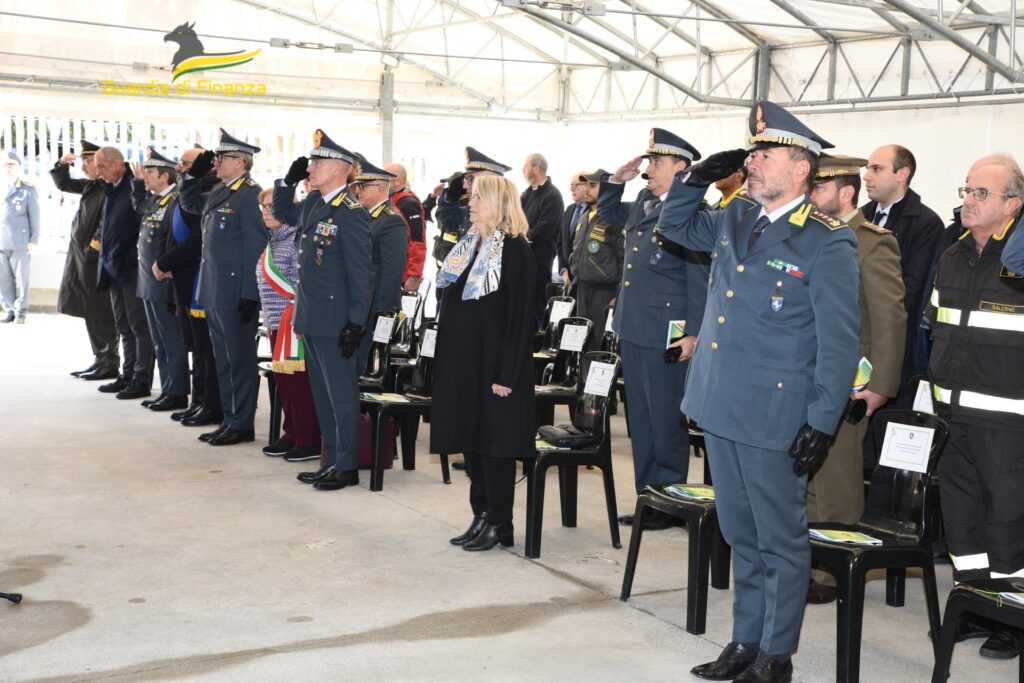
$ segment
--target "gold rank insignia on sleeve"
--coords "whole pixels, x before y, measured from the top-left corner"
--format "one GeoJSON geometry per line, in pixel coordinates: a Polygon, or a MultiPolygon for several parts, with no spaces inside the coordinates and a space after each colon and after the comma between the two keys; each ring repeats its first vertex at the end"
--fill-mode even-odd
{"type": "Polygon", "coordinates": [[[810,217],[821,223],[833,231],[847,226],[846,224],[842,221],[818,209],[813,209],[810,214],[810,217]]]}

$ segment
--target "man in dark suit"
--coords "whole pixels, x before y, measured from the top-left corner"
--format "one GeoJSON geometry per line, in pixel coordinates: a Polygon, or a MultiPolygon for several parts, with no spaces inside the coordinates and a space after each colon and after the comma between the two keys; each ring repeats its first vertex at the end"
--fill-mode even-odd
{"type": "Polygon", "coordinates": [[[548,166],[547,160],[538,152],[528,155],[523,168],[523,175],[529,186],[521,195],[521,204],[529,226],[527,237],[534,255],[537,271],[535,283],[535,306],[537,326],[542,324],[546,302],[546,289],[552,278],[552,267],[558,249],[559,231],[564,205],[561,195],[547,174],[548,166]]]}
{"type": "Polygon", "coordinates": [[[934,211],[923,204],[919,195],[910,188],[916,169],[916,159],[908,149],[898,145],[886,145],[875,150],[869,158],[864,177],[864,182],[870,201],[861,208],[865,219],[894,233],[900,249],[901,266],[905,289],[905,307],[907,314],[907,337],[901,384],[901,393],[906,392],[909,377],[927,373],[929,353],[928,333],[920,327],[926,303],[925,294],[930,288],[928,276],[944,226],[943,221],[934,211]]]}
{"type": "Polygon", "coordinates": [[[120,150],[110,146],[100,148],[95,155],[97,171],[107,183],[101,221],[101,243],[97,271],[97,290],[109,290],[117,328],[121,337],[123,352],[123,372],[114,382],[98,387],[102,393],[115,393],[118,399],[144,398],[150,394],[152,379],[154,352],[144,307],[136,292],[138,255],[137,246],[140,221],[131,203],[132,175],[120,150]]]}
{"type": "Polygon", "coordinates": [[[572,284],[573,276],[570,269],[570,262],[575,234],[579,221],[589,210],[586,195],[587,183],[581,180],[581,176],[585,175],[587,171],[579,171],[573,175],[569,185],[572,201],[563,212],[559,229],[558,252],[558,270],[564,284],[568,286],[572,284]]]}

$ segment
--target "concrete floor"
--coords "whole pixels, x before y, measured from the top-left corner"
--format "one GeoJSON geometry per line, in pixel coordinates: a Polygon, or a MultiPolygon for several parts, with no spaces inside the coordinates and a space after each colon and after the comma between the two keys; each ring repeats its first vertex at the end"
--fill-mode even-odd
{"type": "MultiPolygon", "coordinates": [[[[0,463],[0,590],[24,592],[21,606],[0,604],[0,680],[99,680],[391,680],[400,681],[558,680],[619,681],[692,680],[688,668],[715,657],[731,637],[730,591],[711,591],[706,635],[684,632],[687,534],[680,528],[646,535],[630,603],[618,601],[626,550],[611,548],[599,475],[582,472],[579,526],[570,530],[559,525],[555,474],[550,475],[542,558],[523,558],[524,492],[519,489],[514,549],[470,555],[446,543],[468,523],[467,478],[456,471],[451,486],[442,485],[437,458],[426,455],[428,430],[421,430],[417,471],[388,470],[383,493],[370,493],[365,472],[361,488],[319,493],[293,480],[296,472],[309,467],[262,456],[259,444],[213,449],[195,440],[199,431],[95,391],[96,385],[68,377],[68,371],[89,365],[83,322],[53,315],[31,315],[26,326],[0,326],[0,463]]],[[[910,580],[904,609],[885,607],[883,580],[868,585],[862,656],[862,681],[928,681],[933,664],[920,582],[910,580]]],[[[795,657],[796,681],[834,680],[835,605],[807,608],[800,650],[795,657]]],[[[953,681],[1014,680],[1017,663],[982,660],[974,640],[956,648],[953,681]]],[[[630,512],[634,501],[630,453],[621,416],[613,419],[619,512],[630,512]]],[[[951,586],[949,567],[938,567],[942,599],[951,586]]],[[[266,435],[266,405],[257,419],[258,434],[266,435]]],[[[702,462],[693,459],[695,479],[702,462]]]]}

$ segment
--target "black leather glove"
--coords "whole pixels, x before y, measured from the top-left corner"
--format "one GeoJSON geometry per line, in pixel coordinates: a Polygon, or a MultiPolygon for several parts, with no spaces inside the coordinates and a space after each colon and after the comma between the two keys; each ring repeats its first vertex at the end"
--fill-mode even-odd
{"type": "Polygon", "coordinates": [[[350,322],[343,328],[339,336],[339,347],[344,358],[349,358],[358,350],[361,339],[365,329],[363,326],[350,322]]]}
{"type": "Polygon", "coordinates": [[[685,184],[692,186],[706,187],[738,171],[743,165],[749,153],[746,149],[732,149],[712,154],[689,169],[690,175],[685,184]]]}
{"type": "Polygon", "coordinates": [[[191,176],[195,178],[202,178],[213,168],[214,152],[209,150],[205,150],[197,156],[192,165],[187,172],[191,176]]]}
{"type": "Polygon", "coordinates": [[[451,201],[457,201],[465,192],[465,187],[464,182],[465,174],[461,173],[457,173],[452,176],[448,182],[448,186],[445,191],[447,198],[451,201]]]}
{"type": "Polygon", "coordinates": [[[250,324],[254,319],[259,306],[258,301],[242,298],[239,302],[237,310],[241,315],[241,322],[244,324],[250,324]]]}
{"type": "Polygon", "coordinates": [[[293,161],[284,179],[284,183],[289,186],[294,186],[309,177],[308,167],[309,159],[304,156],[300,156],[293,161]]]}
{"type": "Polygon", "coordinates": [[[832,437],[805,424],[799,431],[789,450],[789,456],[795,459],[793,470],[798,476],[802,476],[813,471],[821,464],[828,452],[832,437]]]}

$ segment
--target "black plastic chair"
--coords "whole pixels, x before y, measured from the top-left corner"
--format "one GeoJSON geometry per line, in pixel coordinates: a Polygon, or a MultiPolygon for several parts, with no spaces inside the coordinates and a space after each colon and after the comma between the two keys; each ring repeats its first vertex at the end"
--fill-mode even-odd
{"type": "Polygon", "coordinates": [[[618,525],[607,410],[610,396],[585,392],[586,380],[593,363],[606,363],[613,367],[612,388],[621,371],[621,359],[615,354],[591,351],[583,356],[581,373],[573,413],[572,426],[592,436],[588,446],[569,449],[538,449],[532,457],[524,458],[527,481],[526,558],[540,557],[546,472],[551,467],[559,467],[559,479],[562,526],[575,528],[577,520],[578,468],[588,466],[598,467],[602,472],[606,503],[613,548],[621,548],[618,525]]]}
{"type": "Polygon", "coordinates": [[[537,407],[537,426],[552,424],[554,419],[554,410],[556,405],[572,405],[575,400],[582,372],[582,360],[592,334],[592,322],[582,317],[569,317],[558,321],[555,333],[555,345],[557,350],[551,362],[546,365],[542,373],[542,383],[535,386],[535,400],[537,407]],[[577,342],[582,335],[582,345],[571,345],[570,337],[575,337],[577,342]]]}
{"type": "Polygon", "coordinates": [[[408,293],[402,295],[402,311],[398,318],[391,348],[391,359],[400,358],[409,359],[416,353],[416,331],[422,309],[423,298],[419,293],[408,293]]]}
{"type": "MultiPolygon", "coordinates": [[[[401,398],[391,399],[386,398],[376,399],[361,397],[361,411],[369,414],[371,418],[373,439],[370,478],[370,491],[380,491],[383,487],[383,479],[386,463],[384,459],[387,418],[394,418],[399,428],[403,470],[415,470],[415,442],[418,431],[419,417],[429,414],[431,407],[431,394],[434,366],[433,354],[420,354],[414,366],[408,365],[398,371],[396,382],[401,398]]],[[[427,321],[421,331],[421,338],[426,339],[427,335],[437,335],[437,321],[427,321]]],[[[450,484],[450,475],[446,456],[442,456],[442,471],[445,484],[450,484]]]]}
{"type": "Polygon", "coordinates": [[[541,330],[535,334],[533,347],[537,370],[538,382],[540,370],[554,357],[557,350],[557,340],[555,336],[558,323],[562,318],[572,316],[575,309],[576,302],[574,298],[567,296],[561,295],[548,298],[545,310],[541,330]],[[552,319],[556,308],[559,312],[558,316],[552,319]]]}
{"type": "MultiPolygon", "coordinates": [[[[945,683],[950,675],[949,669],[955,642],[958,623],[963,613],[970,613],[982,616],[999,623],[1009,625],[1024,633],[1024,606],[998,596],[1004,592],[1019,593],[1024,592],[1024,578],[1005,578],[963,582],[954,587],[947,600],[931,683],[945,683]]],[[[1018,656],[1018,682],[1024,683],[1024,657],[1018,656]]]]}
{"type": "Polygon", "coordinates": [[[860,532],[881,540],[881,545],[857,545],[811,540],[812,559],[830,569],[836,578],[838,590],[836,679],[839,683],[858,682],[862,633],[864,592],[867,573],[874,569],[887,569],[886,603],[892,606],[902,605],[902,588],[906,568],[919,567],[922,572],[932,639],[935,648],[940,628],[940,617],[928,513],[931,488],[928,484],[948,437],[949,427],[941,418],[920,412],[903,410],[885,410],[875,415],[875,443],[880,454],[889,423],[897,423],[932,429],[933,437],[926,472],[921,473],[878,465],[873,472],[864,511],[859,522],[851,525],[824,523],[812,524],[810,528],[860,532]]]}
{"type": "Polygon", "coordinates": [[[643,519],[648,510],[656,510],[683,521],[689,533],[688,559],[686,631],[696,635],[705,633],[708,594],[709,570],[713,588],[724,590],[729,588],[729,570],[731,559],[731,550],[719,530],[715,501],[689,500],[663,492],[662,487],[647,486],[637,498],[630,544],[620,597],[621,601],[629,601],[643,533],[643,519]]]}
{"type": "Polygon", "coordinates": [[[359,379],[359,387],[361,392],[377,392],[388,391],[393,385],[393,372],[390,362],[391,345],[396,335],[398,312],[394,310],[377,310],[373,316],[371,325],[365,333],[373,336],[380,319],[387,318],[393,320],[391,334],[388,341],[372,341],[370,347],[366,365],[359,379]]]}

